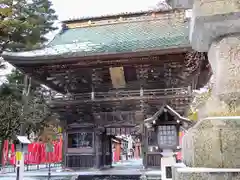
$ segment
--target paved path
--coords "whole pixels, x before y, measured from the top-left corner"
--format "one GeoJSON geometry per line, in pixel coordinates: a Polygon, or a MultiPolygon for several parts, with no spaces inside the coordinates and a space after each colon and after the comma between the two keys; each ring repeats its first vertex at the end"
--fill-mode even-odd
{"type": "MultiPolygon", "coordinates": [[[[155,174],[153,175],[161,174],[161,170],[144,170],[142,166],[142,161],[141,159],[135,160],[137,159],[130,159],[132,160],[128,160],[113,164],[113,168],[105,170],[99,170],[93,169],[82,171],[67,172],[61,171],[63,169],[59,168],[52,168],[51,173],[51,180],[69,180],[73,177],[76,177],[80,175],[127,175],[125,174],[134,175],[140,175],[144,173],[147,174],[155,174]]],[[[24,173],[25,180],[47,180],[48,173],[48,169],[40,169],[42,170],[33,171],[29,171],[24,173]]],[[[0,180],[15,180],[16,176],[16,173],[8,173],[4,174],[0,174],[0,180]]]]}

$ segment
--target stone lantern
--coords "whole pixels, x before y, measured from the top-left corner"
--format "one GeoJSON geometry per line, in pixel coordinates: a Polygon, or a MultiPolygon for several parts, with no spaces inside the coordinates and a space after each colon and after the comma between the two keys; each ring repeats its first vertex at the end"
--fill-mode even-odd
{"type": "Polygon", "coordinates": [[[191,121],[181,116],[169,106],[165,104],[159,111],[155,113],[152,117],[145,120],[145,126],[148,128],[154,128],[154,130],[156,134],[158,147],[160,150],[162,156],[161,158],[161,162],[162,180],[167,180],[172,179],[172,166],[177,163],[176,162],[176,152],[180,149],[179,144],[179,137],[180,127],[185,125],[188,126],[191,122],[191,121]]]}

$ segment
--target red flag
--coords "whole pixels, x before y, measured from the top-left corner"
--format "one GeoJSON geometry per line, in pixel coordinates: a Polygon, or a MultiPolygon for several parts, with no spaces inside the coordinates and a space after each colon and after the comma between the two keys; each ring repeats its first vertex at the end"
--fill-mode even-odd
{"type": "Polygon", "coordinates": [[[14,144],[11,144],[11,153],[10,160],[10,164],[15,165],[16,163],[15,151],[15,147],[14,144]]]}
{"type": "Polygon", "coordinates": [[[63,142],[62,137],[60,137],[59,146],[59,162],[62,162],[62,150],[63,142]]]}
{"type": "Polygon", "coordinates": [[[37,158],[38,156],[37,160],[37,164],[41,164],[42,160],[42,144],[40,143],[38,143],[38,151],[37,158]]]}
{"type": "Polygon", "coordinates": [[[8,158],[8,151],[9,141],[8,140],[4,140],[4,145],[3,143],[4,147],[3,145],[2,158],[2,166],[5,166],[6,162],[7,164],[8,158]]]}
{"type": "Polygon", "coordinates": [[[46,159],[46,151],[45,144],[42,144],[42,148],[41,146],[42,150],[41,149],[42,153],[42,159],[41,163],[46,163],[47,162],[46,159]]]}
{"type": "Polygon", "coordinates": [[[36,147],[35,145],[36,148],[35,153],[36,151],[35,156],[35,162],[36,164],[40,164],[41,156],[41,154],[40,143],[36,143],[36,147]]]}
{"type": "Polygon", "coordinates": [[[55,145],[55,151],[56,157],[55,158],[55,162],[59,162],[59,142],[56,142],[55,145]]]}

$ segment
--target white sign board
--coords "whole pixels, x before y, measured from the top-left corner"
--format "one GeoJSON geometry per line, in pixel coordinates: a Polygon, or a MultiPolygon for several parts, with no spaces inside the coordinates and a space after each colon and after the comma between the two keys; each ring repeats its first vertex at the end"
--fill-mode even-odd
{"type": "Polygon", "coordinates": [[[28,136],[17,136],[17,140],[18,139],[20,143],[25,144],[29,144],[32,142],[26,137],[28,136]]]}

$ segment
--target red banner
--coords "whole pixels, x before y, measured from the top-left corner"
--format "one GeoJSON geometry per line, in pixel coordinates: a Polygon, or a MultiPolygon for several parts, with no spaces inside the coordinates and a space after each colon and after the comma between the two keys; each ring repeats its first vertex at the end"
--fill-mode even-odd
{"type": "Polygon", "coordinates": [[[2,166],[4,167],[8,161],[8,148],[9,144],[8,140],[5,140],[3,144],[2,159],[2,166]]]}
{"type": "MultiPolygon", "coordinates": [[[[24,158],[25,162],[25,164],[35,164],[54,163],[60,163],[62,160],[62,140],[58,141],[51,142],[53,143],[53,152],[46,152],[46,147],[44,143],[33,143],[28,145],[28,153],[26,153],[24,158]]],[[[13,165],[15,165],[16,161],[15,152],[15,148],[13,143],[11,146],[11,153],[9,163],[13,165]]]]}

